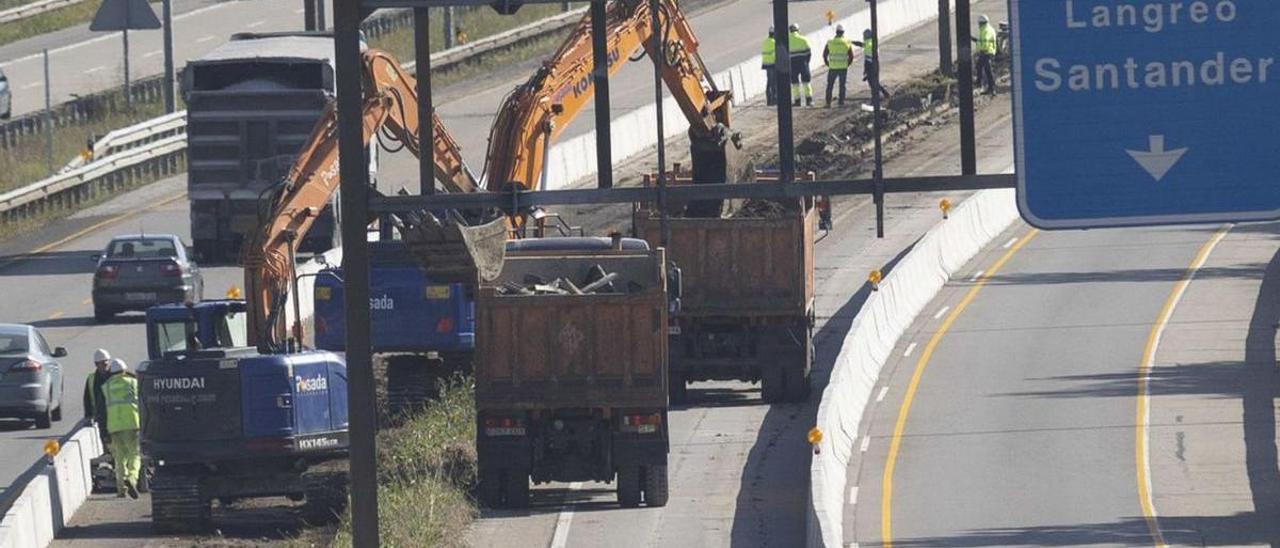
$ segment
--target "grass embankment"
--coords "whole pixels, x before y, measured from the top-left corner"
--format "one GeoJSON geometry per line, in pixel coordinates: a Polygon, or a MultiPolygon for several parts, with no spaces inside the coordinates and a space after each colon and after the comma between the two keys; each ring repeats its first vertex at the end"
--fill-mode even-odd
{"type": "MultiPolygon", "coordinates": [[[[422,412],[403,417],[379,416],[381,427],[377,440],[379,456],[379,528],[381,545],[391,547],[465,547],[465,531],[478,513],[470,492],[476,478],[474,388],[470,377],[457,376],[441,384],[439,397],[422,412]]],[[[311,530],[292,544],[300,546],[323,546],[348,547],[352,544],[349,512],[335,530],[311,530]]],[[[378,410],[387,410],[384,388],[385,382],[379,378],[378,410]]]]}
{"type": "MultiPolygon", "coordinates": [[[[101,112],[78,123],[53,130],[53,170],[59,170],[84,150],[88,139],[92,137],[99,137],[113,130],[132,125],[164,114],[163,102],[136,102],[133,111],[122,108],[101,112]]],[[[46,137],[42,134],[26,137],[18,144],[0,152],[0,193],[22,187],[50,176],[46,155],[46,137]]]]}
{"type": "MultiPolygon", "coordinates": [[[[28,38],[78,25],[90,22],[101,4],[101,0],[88,0],[76,4],[8,23],[0,24],[0,46],[28,38]]],[[[30,3],[35,0],[8,0],[0,3],[0,10],[11,8],[30,3]]]]}

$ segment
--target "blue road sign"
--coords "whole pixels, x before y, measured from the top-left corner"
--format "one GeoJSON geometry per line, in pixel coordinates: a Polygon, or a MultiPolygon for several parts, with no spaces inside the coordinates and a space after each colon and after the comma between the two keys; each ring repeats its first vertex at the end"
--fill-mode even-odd
{"type": "Polygon", "coordinates": [[[1025,221],[1042,228],[1075,228],[1280,219],[1280,31],[1280,0],[1011,0],[1015,136],[1019,206],[1025,221]]]}

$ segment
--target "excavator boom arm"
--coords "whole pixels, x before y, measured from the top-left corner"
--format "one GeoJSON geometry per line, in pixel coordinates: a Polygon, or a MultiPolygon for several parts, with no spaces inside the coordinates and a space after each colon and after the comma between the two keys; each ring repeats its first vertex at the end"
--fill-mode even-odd
{"type": "MultiPolygon", "coordinates": [[[[339,149],[336,102],[331,102],[312,132],[285,179],[271,195],[270,205],[254,238],[246,243],[241,260],[245,273],[249,342],[266,351],[278,350],[281,342],[288,336],[283,318],[283,303],[293,284],[296,248],[339,187],[339,149]]],[[[366,148],[379,133],[387,140],[398,141],[417,156],[422,151],[418,138],[419,122],[415,80],[387,53],[370,48],[363,53],[363,143],[366,148]]],[[[435,177],[448,191],[471,192],[478,189],[478,183],[463,161],[460,148],[437,117],[434,122],[433,140],[435,177]]],[[[300,342],[303,336],[300,323],[295,320],[292,337],[300,342]]]]}
{"type": "MultiPolygon", "coordinates": [[[[594,88],[593,72],[594,68],[590,17],[585,16],[562,47],[531,79],[511,93],[500,108],[491,133],[486,168],[488,190],[496,191],[537,189],[545,169],[545,156],[550,146],[592,100],[594,88]]],[[[719,139],[728,123],[730,93],[716,90],[698,53],[698,42],[689,21],[673,0],[659,0],[659,33],[654,35],[649,2],[645,0],[614,0],[606,7],[608,75],[612,76],[641,48],[661,66],[662,77],[691,125],[692,134],[719,139]]]]}

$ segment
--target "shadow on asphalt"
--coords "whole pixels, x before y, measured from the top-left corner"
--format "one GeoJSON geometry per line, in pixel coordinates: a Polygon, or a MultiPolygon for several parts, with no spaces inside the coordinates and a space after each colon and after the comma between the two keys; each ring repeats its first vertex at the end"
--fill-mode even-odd
{"type": "MultiPolygon", "coordinates": [[[[1156,282],[1167,283],[1180,281],[1185,273],[1185,269],[1175,268],[1168,269],[1124,270],[1080,272],[1061,272],[1014,274],[1002,274],[991,277],[987,280],[986,285],[1042,285],[1091,284],[1103,282],[1156,282]]],[[[1228,267],[1214,267],[1201,269],[1196,275],[1196,279],[1261,279],[1265,264],[1244,264],[1228,267]]]]}
{"type": "MultiPolygon", "coordinates": [[[[57,328],[82,327],[90,327],[100,325],[91,317],[60,317],[62,318],[40,320],[29,322],[29,325],[42,329],[57,328]]],[[[126,318],[118,317],[113,323],[137,323],[121,321],[126,318]]],[[[141,320],[146,318],[139,317],[141,320]]]]}
{"type": "Polygon", "coordinates": [[[0,256],[0,266],[12,260],[17,260],[13,264],[0,268],[0,276],[32,276],[86,274],[92,274],[96,268],[96,262],[90,259],[94,252],[86,251],[59,251],[53,252],[0,256]]]}
{"type": "MultiPolygon", "coordinates": [[[[814,336],[815,354],[809,399],[805,403],[774,405],[766,415],[742,473],[730,543],[736,547],[775,546],[804,546],[808,513],[809,471],[811,458],[807,432],[816,423],[816,412],[836,359],[855,318],[873,291],[868,283],[863,284],[814,336]]],[[[880,269],[886,277],[914,247],[913,242],[880,269]]]]}
{"type": "Polygon", "coordinates": [[[299,513],[300,504],[289,503],[283,499],[257,499],[233,504],[229,507],[223,507],[215,501],[212,516],[213,531],[203,535],[183,536],[172,544],[156,540],[167,538],[162,535],[158,536],[152,529],[150,519],[150,499],[145,495],[138,500],[116,498],[114,494],[92,495],[89,504],[100,505],[138,505],[146,509],[142,513],[145,519],[133,521],[109,521],[87,525],[69,526],[59,535],[59,539],[127,540],[136,539],[141,544],[165,546],[223,546],[244,544],[239,542],[227,542],[233,540],[248,540],[250,545],[256,545],[297,538],[306,526],[299,513]]]}
{"type": "MultiPolygon", "coordinates": [[[[1159,516],[1161,528],[1171,542],[1179,535],[1189,536],[1188,542],[1199,545],[1224,546],[1266,544],[1280,548],[1280,467],[1278,463],[1275,403],[1280,396],[1280,371],[1277,367],[1276,337],[1277,323],[1280,319],[1280,253],[1276,253],[1261,275],[1262,281],[1246,337],[1244,362],[1208,362],[1157,368],[1150,373],[1149,392],[1153,395],[1194,395],[1239,399],[1242,406],[1242,433],[1246,449],[1245,459],[1254,512],[1225,517],[1159,516]]],[[[1099,524],[1016,530],[987,530],[947,538],[894,540],[897,546],[975,546],[1020,545],[1061,546],[1101,543],[1150,544],[1145,523],[1139,520],[1135,523],[1099,524]]],[[[1061,390],[1014,393],[1007,396],[1040,398],[1133,397],[1137,393],[1138,374],[1128,374],[1054,377],[1073,386],[1061,390]]]]}
{"type": "Polygon", "coordinates": [[[34,423],[28,420],[20,419],[0,419],[0,432],[11,432],[31,429],[33,427],[34,423]]]}

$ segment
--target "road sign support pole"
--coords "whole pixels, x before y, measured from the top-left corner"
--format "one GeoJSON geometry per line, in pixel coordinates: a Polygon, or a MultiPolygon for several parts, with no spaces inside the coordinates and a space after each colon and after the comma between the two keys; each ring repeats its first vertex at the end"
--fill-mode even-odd
{"type": "Polygon", "coordinates": [[[775,85],[776,89],[779,154],[779,183],[787,183],[795,181],[792,103],[791,90],[791,71],[789,41],[789,20],[788,1],[773,1],[774,37],[776,53],[775,69],[775,85]]]}
{"type": "Polygon", "coordinates": [[[874,67],[869,83],[871,88],[873,115],[874,147],[874,201],[876,212],[876,232],[878,238],[884,238],[884,209],[885,193],[883,175],[883,125],[881,117],[882,107],[880,73],[881,66],[879,56],[880,36],[878,32],[878,19],[877,0],[870,0],[870,11],[871,29],[873,38],[872,51],[872,63],[874,67]]]}
{"type": "MultiPolygon", "coordinates": [[[[349,382],[348,400],[349,410],[352,545],[357,548],[374,548],[379,546],[376,453],[376,420],[371,349],[371,318],[368,300],[370,289],[369,254],[367,235],[370,190],[367,183],[368,171],[365,164],[359,161],[340,161],[341,227],[345,286],[346,342],[346,358],[349,382]]],[[[364,157],[361,78],[337,78],[339,158],[356,159],[364,157]]],[[[361,1],[351,0],[335,2],[335,67],[338,74],[357,75],[362,72],[359,34],[362,17],[361,1]]]]}
{"type": "Polygon", "coordinates": [[[957,43],[959,55],[957,76],[960,96],[961,175],[973,175],[977,173],[974,89],[970,0],[956,0],[956,17],[957,43]]]}
{"type": "Polygon", "coordinates": [[[414,8],[414,30],[417,91],[418,99],[417,106],[419,113],[419,163],[420,193],[424,195],[435,193],[434,164],[434,114],[431,87],[430,34],[429,8],[414,8]]]}
{"type": "Polygon", "coordinates": [[[607,8],[605,0],[592,0],[590,8],[593,62],[592,71],[594,90],[594,105],[597,148],[597,166],[598,188],[609,188],[613,186],[611,150],[610,116],[611,108],[608,77],[607,8]]]}
{"type": "Polygon", "coordinates": [[[309,31],[315,31],[315,0],[302,0],[303,5],[304,25],[304,30],[309,31]]]}
{"type": "Polygon", "coordinates": [[[54,173],[53,142],[52,115],[51,82],[51,77],[49,55],[47,48],[42,51],[44,76],[45,106],[43,115],[46,151],[46,157],[48,172],[51,177],[54,173]]]}
{"type": "Polygon", "coordinates": [[[166,113],[172,113],[176,111],[175,83],[175,72],[173,54],[172,11],[171,0],[164,0],[162,5],[163,27],[164,84],[164,97],[166,113]]]}
{"type": "Polygon", "coordinates": [[[951,16],[950,0],[939,0],[938,17],[939,47],[939,69],[942,74],[946,76],[953,76],[954,72],[952,43],[951,16]]]}
{"type": "Polygon", "coordinates": [[[122,32],[123,40],[123,66],[124,84],[123,91],[127,108],[132,112],[132,102],[130,76],[129,49],[129,31],[126,27],[122,32]]]}
{"type": "Polygon", "coordinates": [[[443,8],[443,32],[444,48],[449,49],[455,46],[456,31],[455,10],[453,6],[448,6],[443,8]]]}

